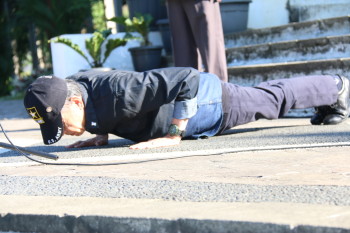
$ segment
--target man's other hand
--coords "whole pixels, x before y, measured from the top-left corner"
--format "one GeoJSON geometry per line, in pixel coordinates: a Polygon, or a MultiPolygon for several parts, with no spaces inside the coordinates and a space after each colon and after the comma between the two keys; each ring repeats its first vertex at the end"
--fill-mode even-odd
{"type": "Polygon", "coordinates": [[[78,148],[85,147],[98,146],[107,145],[108,143],[108,134],[104,135],[97,135],[93,138],[87,140],[81,141],[76,142],[70,145],[66,146],[66,148],[78,148]]]}
{"type": "Polygon", "coordinates": [[[144,149],[161,147],[174,146],[179,144],[181,140],[181,137],[179,136],[168,136],[170,135],[160,138],[152,139],[148,141],[135,144],[131,146],[130,145],[130,149],[144,149]]]}

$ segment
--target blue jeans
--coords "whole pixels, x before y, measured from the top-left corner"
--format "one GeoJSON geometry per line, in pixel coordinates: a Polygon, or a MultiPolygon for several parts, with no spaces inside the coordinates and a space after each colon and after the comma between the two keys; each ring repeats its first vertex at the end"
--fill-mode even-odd
{"type": "Polygon", "coordinates": [[[199,87],[197,97],[197,103],[198,107],[197,112],[191,119],[190,117],[186,130],[185,138],[186,137],[198,138],[214,136],[218,132],[223,119],[222,108],[222,89],[221,82],[216,75],[208,73],[201,73],[199,87]]]}

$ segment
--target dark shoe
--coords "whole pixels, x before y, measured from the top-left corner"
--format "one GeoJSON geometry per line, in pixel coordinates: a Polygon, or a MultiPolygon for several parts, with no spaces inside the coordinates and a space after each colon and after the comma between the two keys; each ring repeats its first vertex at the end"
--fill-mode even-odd
{"type": "Polygon", "coordinates": [[[349,116],[349,106],[350,84],[349,79],[343,76],[338,75],[341,79],[343,83],[342,88],[339,92],[339,95],[336,103],[330,106],[330,112],[325,116],[323,120],[323,124],[328,125],[338,124],[342,122],[348,118],[349,116]]]}
{"type": "Polygon", "coordinates": [[[315,113],[312,117],[310,121],[312,125],[318,125],[322,124],[326,116],[331,113],[331,109],[332,110],[330,106],[320,106],[322,107],[317,107],[315,108],[316,112],[315,113]]]}

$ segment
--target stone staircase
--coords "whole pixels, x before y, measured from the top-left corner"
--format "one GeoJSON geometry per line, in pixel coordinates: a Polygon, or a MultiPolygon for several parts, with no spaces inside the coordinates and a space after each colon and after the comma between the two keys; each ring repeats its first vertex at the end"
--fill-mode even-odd
{"type": "Polygon", "coordinates": [[[237,84],[250,86],[266,80],[313,74],[331,74],[338,73],[346,75],[350,77],[350,16],[334,18],[298,23],[293,23],[281,26],[269,28],[249,30],[243,32],[225,35],[225,42],[227,50],[227,61],[228,65],[229,81],[237,84]]]}

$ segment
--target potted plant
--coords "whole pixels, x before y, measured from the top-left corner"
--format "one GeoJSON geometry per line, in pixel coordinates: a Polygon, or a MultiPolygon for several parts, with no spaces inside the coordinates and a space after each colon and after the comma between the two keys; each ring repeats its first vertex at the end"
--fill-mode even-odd
{"type": "Polygon", "coordinates": [[[94,32],[91,38],[85,40],[85,46],[87,50],[93,61],[91,62],[87,55],[81,49],[78,45],[73,43],[70,39],[59,37],[57,37],[49,41],[51,43],[61,43],[67,45],[83,57],[87,61],[91,68],[101,68],[106,60],[109,56],[113,50],[120,46],[124,46],[127,43],[128,39],[126,38],[107,39],[111,33],[111,29],[105,30],[101,32],[99,31],[94,32]],[[106,42],[104,55],[102,57],[102,45],[106,42]]]}
{"type": "Polygon", "coordinates": [[[115,17],[109,20],[120,24],[124,25],[126,33],[124,38],[128,40],[129,39],[134,39],[136,38],[141,39],[141,44],[139,47],[135,47],[129,48],[131,54],[134,67],[135,71],[144,71],[153,69],[161,67],[162,57],[162,46],[153,46],[149,40],[150,24],[153,19],[151,15],[147,14],[143,15],[139,14],[132,18],[133,19],[120,16],[121,17],[115,17]],[[131,33],[136,32],[140,35],[140,38],[136,37],[131,33]]]}

